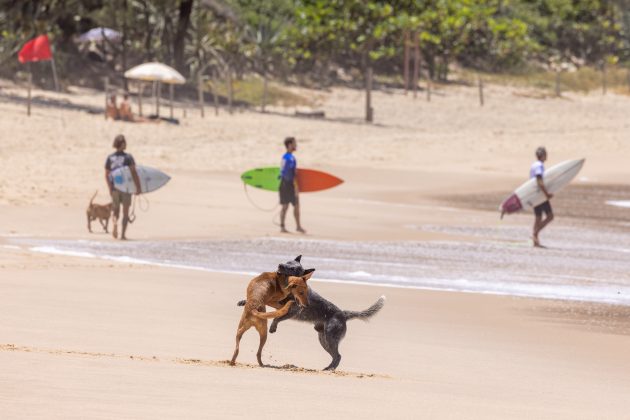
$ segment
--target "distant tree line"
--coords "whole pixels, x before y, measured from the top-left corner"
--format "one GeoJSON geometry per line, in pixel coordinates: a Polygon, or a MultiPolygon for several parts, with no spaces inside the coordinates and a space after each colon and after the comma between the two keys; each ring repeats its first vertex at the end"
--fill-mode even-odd
{"type": "Polygon", "coordinates": [[[0,0],[0,74],[11,78],[20,67],[16,59],[17,52],[26,41],[38,34],[48,33],[53,41],[57,63],[62,77],[87,83],[104,74],[121,75],[126,68],[147,61],[160,61],[173,66],[193,81],[200,74],[213,74],[219,77],[239,77],[249,72],[280,78],[303,76],[324,83],[339,77],[339,70],[361,74],[369,68],[384,74],[400,74],[406,43],[418,48],[424,70],[433,80],[446,80],[453,63],[484,71],[513,71],[533,66],[548,68],[569,63],[575,66],[612,64],[630,59],[630,0],[221,0],[0,0]],[[120,32],[123,39],[85,45],[76,42],[78,35],[94,27],[110,27],[120,32]]]}

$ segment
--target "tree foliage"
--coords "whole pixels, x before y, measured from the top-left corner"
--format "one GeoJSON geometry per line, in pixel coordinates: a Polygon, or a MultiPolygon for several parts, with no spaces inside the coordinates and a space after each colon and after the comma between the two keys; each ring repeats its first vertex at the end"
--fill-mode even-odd
{"type": "Polygon", "coordinates": [[[630,59],[630,0],[183,0],[0,0],[0,72],[11,77],[20,68],[15,57],[23,43],[38,34],[47,33],[51,37],[62,76],[73,77],[78,73],[95,75],[107,72],[120,75],[128,67],[146,61],[160,61],[172,65],[189,77],[211,68],[221,71],[229,66],[239,74],[251,71],[266,75],[272,73],[282,76],[298,73],[327,78],[332,67],[364,69],[374,65],[380,72],[397,72],[406,34],[417,39],[424,64],[433,77],[445,79],[453,62],[478,69],[500,71],[521,68],[524,64],[546,65],[570,62],[576,65],[597,64],[630,59]],[[76,44],[76,36],[96,26],[110,27],[124,33],[123,42],[84,46],[76,44]]]}

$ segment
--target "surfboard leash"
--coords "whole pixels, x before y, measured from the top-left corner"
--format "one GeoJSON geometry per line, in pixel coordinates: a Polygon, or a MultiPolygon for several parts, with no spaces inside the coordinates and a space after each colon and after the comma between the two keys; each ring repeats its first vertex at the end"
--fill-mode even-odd
{"type": "Polygon", "coordinates": [[[132,224],[133,224],[136,218],[135,211],[136,199],[136,195],[132,196],[132,206],[131,211],[129,215],[129,223],[132,224]]]}
{"type": "Polygon", "coordinates": [[[275,204],[273,208],[264,208],[256,204],[250,196],[247,188],[247,184],[243,182],[245,194],[248,200],[253,206],[259,210],[266,212],[272,212],[274,211],[278,208],[279,204],[275,204]]]}
{"type": "Polygon", "coordinates": [[[150,204],[147,198],[146,197],[142,197],[142,195],[133,195],[132,200],[132,208],[129,217],[129,223],[133,223],[136,219],[135,209],[137,200],[140,200],[139,205],[140,210],[144,212],[146,212],[149,210],[150,204]],[[142,202],[143,199],[145,204],[143,207],[143,201],[142,202]]]}
{"type": "Polygon", "coordinates": [[[280,227],[283,225],[280,222],[280,213],[282,212],[277,212],[272,218],[272,224],[274,224],[276,226],[280,227]],[[276,219],[278,219],[277,223],[276,220],[276,219]]]}

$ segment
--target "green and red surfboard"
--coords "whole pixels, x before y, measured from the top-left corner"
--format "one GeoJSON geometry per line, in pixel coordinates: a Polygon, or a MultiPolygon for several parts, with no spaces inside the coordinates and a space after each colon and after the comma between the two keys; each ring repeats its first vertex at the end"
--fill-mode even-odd
{"type": "MultiPolygon", "coordinates": [[[[328,173],[310,169],[297,169],[297,177],[299,192],[314,192],[332,188],[342,183],[344,181],[328,173]]],[[[265,168],[257,168],[244,172],[241,176],[242,181],[246,184],[257,188],[272,191],[278,191],[280,183],[280,167],[267,167],[265,168]]]]}

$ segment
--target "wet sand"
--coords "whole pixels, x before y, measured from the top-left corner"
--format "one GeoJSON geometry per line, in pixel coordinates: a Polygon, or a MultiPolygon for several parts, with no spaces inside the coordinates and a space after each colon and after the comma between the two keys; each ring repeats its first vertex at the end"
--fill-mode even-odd
{"type": "Polygon", "coordinates": [[[317,268],[317,278],[332,281],[389,287],[399,287],[562,299],[630,305],[630,235],[627,231],[575,226],[559,221],[544,236],[545,249],[533,248],[528,242],[529,227],[505,226],[487,227],[458,225],[444,226],[432,224],[410,225],[409,229],[439,235],[450,240],[412,241],[345,241],[308,238],[260,238],[245,240],[177,240],[116,242],[92,240],[13,238],[6,241],[26,251],[56,255],[81,256],[85,258],[217,272],[245,273],[251,276],[270,269],[293,254],[304,254],[303,263],[317,268]]]}
{"type": "MultiPolygon", "coordinates": [[[[630,186],[623,184],[611,184],[599,183],[595,184],[575,183],[560,191],[553,199],[554,213],[564,219],[572,219],[567,222],[577,225],[588,224],[595,227],[600,226],[626,230],[630,230],[630,212],[628,208],[607,204],[610,201],[630,201],[630,186]]],[[[467,209],[472,208],[496,213],[499,204],[512,192],[508,191],[498,191],[478,194],[463,194],[435,197],[447,205],[452,205],[467,209]]]]}

